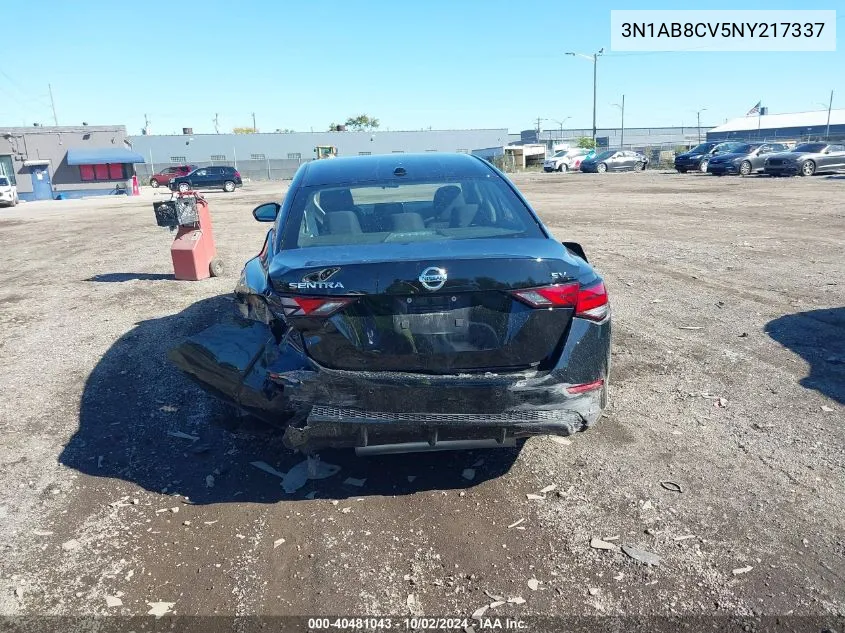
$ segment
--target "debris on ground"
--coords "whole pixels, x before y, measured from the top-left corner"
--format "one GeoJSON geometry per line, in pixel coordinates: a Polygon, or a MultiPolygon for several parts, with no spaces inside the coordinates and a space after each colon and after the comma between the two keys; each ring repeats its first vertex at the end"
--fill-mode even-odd
{"type": "Polygon", "coordinates": [[[728,400],[723,397],[720,397],[714,402],[714,406],[720,408],[726,408],[728,404],[728,400]]]}
{"type": "Polygon", "coordinates": [[[309,479],[324,479],[332,476],[336,474],[340,471],[340,466],[334,465],[321,461],[316,457],[309,457],[291,468],[286,475],[283,476],[282,487],[287,494],[291,494],[304,486],[309,479]]]}
{"type": "Polygon", "coordinates": [[[411,615],[416,616],[423,616],[423,610],[421,605],[417,597],[413,594],[409,594],[406,600],[406,604],[408,608],[411,615]]]}
{"type": "Polygon", "coordinates": [[[624,553],[635,560],[648,566],[658,566],[660,563],[660,557],[652,553],[627,544],[622,544],[621,548],[624,553]]]}
{"type": "Polygon", "coordinates": [[[279,538],[275,540],[274,539],[273,545],[274,549],[277,548],[284,543],[285,543],[285,539],[283,538],[279,538]]]}
{"type": "Polygon", "coordinates": [[[108,595],[104,597],[105,599],[107,607],[116,607],[123,606],[122,600],[119,597],[108,595]]]}
{"type": "Polygon", "coordinates": [[[344,480],[343,484],[358,487],[362,487],[366,484],[366,479],[361,479],[349,477],[344,480]]]}
{"type": "Polygon", "coordinates": [[[174,602],[147,602],[146,604],[152,608],[146,614],[156,616],[154,617],[159,618],[170,612],[172,608],[175,604],[174,602]]]}
{"type": "Polygon", "coordinates": [[[496,601],[500,601],[504,599],[504,597],[493,593],[485,589],[484,592],[491,600],[496,601]]]}
{"type": "Polygon", "coordinates": [[[481,619],[489,608],[489,604],[486,604],[476,610],[471,616],[472,619],[481,619]]]}
{"type": "Polygon", "coordinates": [[[175,513],[174,514],[179,512],[179,507],[171,507],[170,510],[171,513],[175,513]]]}
{"type": "Polygon", "coordinates": [[[685,535],[674,537],[673,540],[677,542],[686,540],[696,538],[696,536],[692,534],[687,534],[689,535],[685,535]]]}
{"type": "Polygon", "coordinates": [[[596,596],[600,593],[600,589],[592,587],[588,589],[588,591],[590,596],[596,596]]]}
{"type": "Polygon", "coordinates": [[[653,505],[651,501],[649,500],[645,500],[642,504],[641,509],[646,510],[648,510],[653,509],[653,505]]]}
{"type": "Polygon", "coordinates": [[[476,471],[472,468],[467,468],[462,471],[462,476],[465,480],[472,481],[475,477],[476,471]]]}
{"type": "Polygon", "coordinates": [[[703,326],[679,326],[679,329],[686,330],[700,330],[704,329],[703,326]]]}
{"type": "Polygon", "coordinates": [[[556,484],[550,484],[541,489],[540,492],[542,494],[546,494],[556,489],[557,488],[556,484]]]}
{"type": "Polygon", "coordinates": [[[681,485],[675,482],[666,480],[668,481],[660,481],[660,486],[669,491],[673,492],[682,493],[683,491],[681,485]]]}
{"type": "Polygon", "coordinates": [[[491,603],[490,602],[489,608],[494,609],[506,604],[506,601],[502,600],[498,600],[500,601],[495,601],[491,603]]]}
{"type": "Polygon", "coordinates": [[[545,495],[534,494],[532,493],[528,493],[527,495],[526,493],[526,498],[530,500],[545,500],[545,495]]]}
{"type": "Polygon", "coordinates": [[[78,548],[80,546],[80,542],[76,539],[71,539],[62,543],[61,548],[66,551],[71,551],[78,548]]]}
{"type": "Polygon", "coordinates": [[[169,436],[189,440],[194,442],[200,440],[199,436],[192,435],[179,431],[168,431],[167,434],[169,436]]]}
{"type": "Polygon", "coordinates": [[[315,499],[317,492],[316,490],[313,490],[306,495],[305,496],[306,499],[311,500],[315,499]]]}
{"type": "Polygon", "coordinates": [[[515,597],[508,598],[507,602],[511,604],[516,604],[518,605],[525,604],[526,600],[523,598],[519,596],[515,597]]]}
{"type": "Polygon", "coordinates": [[[39,530],[37,529],[32,532],[35,536],[51,536],[55,533],[53,531],[45,530],[39,530]]]}
{"type": "Polygon", "coordinates": [[[592,537],[589,544],[591,548],[595,549],[606,550],[616,550],[617,546],[600,538],[592,537]]]}
{"type": "Polygon", "coordinates": [[[485,460],[483,459],[485,458],[478,458],[472,465],[473,468],[477,468],[483,465],[485,460]]]}
{"type": "Polygon", "coordinates": [[[183,525],[188,527],[191,526],[191,521],[189,520],[185,520],[184,522],[183,520],[183,525]]]}
{"type": "Polygon", "coordinates": [[[737,575],[745,574],[745,573],[749,572],[754,568],[751,566],[744,566],[746,567],[737,568],[732,570],[732,574],[736,576],[737,575]]]}
{"type": "Polygon", "coordinates": [[[279,471],[263,461],[254,461],[249,464],[267,473],[278,477],[284,480],[285,474],[279,471]]]}
{"type": "Polygon", "coordinates": [[[821,411],[826,412],[834,412],[834,409],[828,406],[824,405],[821,406],[821,411]]]}
{"type": "Polygon", "coordinates": [[[352,508],[350,507],[345,507],[341,509],[341,511],[342,513],[347,514],[351,512],[352,508]]]}
{"type": "Polygon", "coordinates": [[[523,517],[515,522],[509,525],[508,524],[508,529],[511,529],[518,526],[526,520],[523,517]]]}
{"type": "Polygon", "coordinates": [[[551,441],[560,445],[570,445],[573,443],[572,440],[566,437],[558,436],[550,436],[551,441]]]}
{"type": "Polygon", "coordinates": [[[533,591],[537,591],[539,587],[540,583],[540,581],[535,578],[530,578],[527,582],[529,588],[533,591]]]}

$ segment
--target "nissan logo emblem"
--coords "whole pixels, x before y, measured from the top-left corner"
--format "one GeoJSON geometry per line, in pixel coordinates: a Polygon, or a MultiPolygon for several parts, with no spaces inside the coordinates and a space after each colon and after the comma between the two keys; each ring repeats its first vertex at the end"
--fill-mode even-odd
{"type": "Polygon", "coordinates": [[[420,275],[418,279],[424,288],[430,291],[436,291],[442,288],[445,284],[447,280],[447,273],[445,269],[434,267],[427,267],[420,275]]]}

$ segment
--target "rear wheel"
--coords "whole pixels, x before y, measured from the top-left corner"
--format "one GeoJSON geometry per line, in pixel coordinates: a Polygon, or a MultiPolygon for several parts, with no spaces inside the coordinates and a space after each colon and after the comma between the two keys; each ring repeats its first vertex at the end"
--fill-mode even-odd
{"type": "Polygon", "coordinates": [[[702,173],[707,173],[707,169],[709,164],[709,160],[702,160],[699,166],[699,171],[702,173]]]}
{"type": "Polygon", "coordinates": [[[149,183],[152,188],[158,188],[159,186],[159,184],[157,180],[153,179],[151,179],[149,183]]]}
{"type": "Polygon", "coordinates": [[[802,163],[800,173],[803,176],[812,176],[815,172],[816,168],[816,164],[811,160],[807,160],[802,163]]]}
{"type": "Polygon", "coordinates": [[[566,164],[562,162],[558,168],[558,171],[562,173],[566,173],[568,170],[568,168],[566,164]]]}
{"type": "Polygon", "coordinates": [[[607,170],[607,164],[605,163],[599,163],[596,168],[598,173],[605,173],[607,170]]]}
{"type": "Polygon", "coordinates": [[[187,183],[180,183],[178,186],[178,191],[184,193],[190,190],[191,186],[187,183]]]}
{"type": "Polygon", "coordinates": [[[226,192],[233,192],[235,189],[235,183],[232,181],[225,181],[223,186],[223,190],[226,192]]]}
{"type": "Polygon", "coordinates": [[[743,161],[740,166],[739,171],[740,175],[745,176],[749,175],[752,170],[752,164],[748,161],[743,161]]]}

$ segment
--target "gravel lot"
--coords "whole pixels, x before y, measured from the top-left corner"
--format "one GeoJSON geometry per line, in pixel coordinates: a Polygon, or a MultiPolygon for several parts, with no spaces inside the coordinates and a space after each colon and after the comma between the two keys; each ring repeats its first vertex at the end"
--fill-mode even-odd
{"type": "Polygon", "coordinates": [[[610,408],[597,427],[562,444],[545,437],[530,440],[522,450],[365,458],[338,451],[321,455],[342,473],[285,496],[277,478],[250,464],[261,460],[283,472],[299,461],[271,431],[235,424],[213,401],[167,365],[166,349],[229,312],[229,295],[243,262],[260,248],[264,227],[251,219],[252,206],[280,196],[283,183],[250,184],[236,194],[208,193],[226,276],[200,283],[172,280],[168,231],[156,228],[150,203],[165,194],[145,191],[141,198],[28,203],[0,212],[0,434],[0,615],[139,615],[156,608],[178,615],[305,615],[422,614],[466,617],[497,598],[524,598],[488,609],[487,616],[578,615],[693,616],[845,616],[845,178],[724,178],[653,171],[623,174],[530,174],[514,179],[559,238],[579,241],[607,280],[615,322],[610,408]],[[621,544],[659,556],[659,565],[646,566],[620,549],[621,544]],[[542,500],[525,497],[553,484],[542,500]],[[367,479],[362,487],[344,483],[347,477],[367,479]],[[196,442],[167,432],[195,435],[196,442]]]}

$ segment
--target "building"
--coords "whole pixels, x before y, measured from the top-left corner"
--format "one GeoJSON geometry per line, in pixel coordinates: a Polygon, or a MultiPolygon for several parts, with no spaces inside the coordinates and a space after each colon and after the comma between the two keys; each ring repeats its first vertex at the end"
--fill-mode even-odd
{"type": "Polygon", "coordinates": [[[839,109],[783,114],[765,114],[758,116],[746,116],[733,119],[708,131],[707,141],[738,140],[799,141],[831,139],[832,140],[845,140],[845,109],[839,109]]]}
{"type": "Polygon", "coordinates": [[[423,152],[458,152],[469,153],[474,149],[507,144],[507,129],[478,129],[474,130],[445,130],[357,132],[353,131],[237,134],[144,135],[130,137],[133,149],[144,157],[146,164],[137,168],[142,184],[149,181],[149,176],[163,168],[175,164],[194,164],[200,166],[215,164],[228,164],[236,167],[243,177],[255,180],[290,178],[302,162],[315,158],[317,146],[336,146],[338,156],[423,152]]]}
{"type": "MultiPolygon", "coordinates": [[[[690,147],[705,139],[707,132],[714,126],[708,125],[694,126],[658,127],[624,127],[624,148],[629,149],[673,149],[677,147],[690,147]]],[[[576,145],[579,138],[585,137],[592,138],[592,128],[542,129],[538,137],[537,130],[526,130],[518,134],[509,134],[509,143],[545,143],[550,150],[553,144],[562,143],[576,145]]],[[[623,131],[621,127],[615,128],[597,128],[596,137],[598,148],[621,148],[623,144],[623,131]]]]}
{"type": "Polygon", "coordinates": [[[131,191],[131,183],[134,173],[134,163],[143,162],[143,157],[132,151],[124,126],[43,126],[0,128],[0,174],[8,176],[17,187],[19,199],[32,200],[104,195],[131,191]]]}

